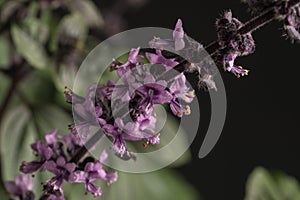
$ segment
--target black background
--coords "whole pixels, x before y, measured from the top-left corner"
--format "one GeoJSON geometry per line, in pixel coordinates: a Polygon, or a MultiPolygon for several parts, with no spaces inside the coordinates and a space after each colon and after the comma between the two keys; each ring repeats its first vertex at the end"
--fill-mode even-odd
{"type": "MultiPolygon", "coordinates": [[[[275,21],[253,33],[257,46],[256,52],[252,55],[238,59],[237,63],[251,70],[249,77],[239,79],[228,73],[223,74],[227,93],[228,107],[226,122],[221,138],[211,153],[204,160],[197,157],[205,132],[201,130],[192,146],[193,161],[179,169],[187,180],[194,184],[205,199],[242,199],[245,194],[245,183],[249,174],[257,166],[262,166],[271,169],[276,169],[284,171],[300,180],[300,168],[299,155],[300,150],[299,139],[299,77],[300,45],[292,44],[283,37],[282,22],[275,21]]],[[[188,35],[205,45],[216,39],[215,20],[225,10],[231,9],[236,17],[244,22],[252,17],[247,11],[247,6],[236,0],[227,1],[213,0],[205,1],[187,0],[183,1],[165,0],[161,1],[152,0],[144,7],[123,16],[128,20],[129,28],[145,27],[150,26],[172,28],[179,17],[183,20],[185,30],[188,35]]],[[[201,91],[199,99],[208,95],[201,91]]],[[[201,112],[206,113],[208,109],[203,106],[201,112]]],[[[205,124],[209,122],[204,119],[200,124],[205,124]]]]}

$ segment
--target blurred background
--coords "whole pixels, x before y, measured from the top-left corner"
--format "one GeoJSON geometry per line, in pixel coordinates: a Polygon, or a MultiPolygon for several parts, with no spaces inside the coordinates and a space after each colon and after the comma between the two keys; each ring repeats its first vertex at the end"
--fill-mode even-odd
{"type": "MultiPolygon", "coordinates": [[[[124,30],[141,27],[162,27],[172,29],[177,19],[182,18],[186,33],[205,46],[216,39],[215,20],[226,10],[231,9],[236,17],[242,21],[246,21],[251,18],[246,6],[238,0],[227,0],[221,1],[213,0],[202,2],[189,0],[183,1],[159,0],[72,0],[0,0],[1,17],[0,26],[0,120],[1,184],[5,180],[12,180],[22,160],[31,160],[32,154],[29,145],[37,138],[41,138],[46,133],[57,127],[62,133],[68,132],[66,125],[72,123],[70,108],[64,101],[63,90],[66,85],[71,87],[76,71],[87,54],[99,43],[109,37],[124,30]]],[[[208,93],[204,91],[197,91],[201,112],[200,130],[189,152],[167,169],[143,175],[120,174],[120,180],[108,188],[103,199],[226,199],[266,200],[300,199],[300,189],[298,183],[300,179],[299,144],[299,101],[298,64],[300,45],[292,44],[284,37],[282,22],[273,22],[253,33],[258,48],[254,54],[237,60],[238,64],[250,70],[249,76],[239,79],[228,73],[222,73],[226,88],[228,104],[226,123],[220,139],[211,153],[204,159],[198,159],[198,153],[209,124],[210,114],[210,101],[208,93]]],[[[77,185],[65,190],[68,199],[94,199],[84,195],[83,185],[77,185]]],[[[0,199],[9,199],[0,184],[0,199]]],[[[36,177],[37,182],[44,177],[36,177]]]]}

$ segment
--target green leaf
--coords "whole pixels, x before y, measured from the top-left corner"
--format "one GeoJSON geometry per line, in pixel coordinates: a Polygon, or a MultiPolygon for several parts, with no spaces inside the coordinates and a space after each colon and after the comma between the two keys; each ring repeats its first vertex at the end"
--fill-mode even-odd
{"type": "Polygon", "coordinates": [[[73,0],[71,1],[67,1],[66,4],[70,11],[75,12],[79,12],[83,17],[83,18],[90,27],[101,27],[103,24],[103,19],[100,13],[100,12],[96,6],[92,1],[88,0],[73,0]]]}
{"type": "Polygon", "coordinates": [[[42,45],[17,26],[15,24],[12,28],[12,37],[15,45],[18,52],[22,57],[34,67],[38,69],[45,69],[49,63],[48,62],[48,58],[42,45]]]}
{"type": "Polygon", "coordinates": [[[284,200],[282,199],[296,200],[300,199],[300,189],[299,184],[296,179],[285,174],[280,172],[270,172],[263,168],[259,167],[259,168],[255,169],[253,173],[250,176],[247,183],[245,200],[284,200]]]}
{"type": "Polygon", "coordinates": [[[10,64],[10,43],[9,43],[7,38],[3,35],[0,35],[0,68],[3,69],[8,69],[8,68],[10,64]]]}
{"type": "MultiPolygon", "coordinates": [[[[154,172],[145,174],[138,174],[118,173],[118,181],[114,183],[107,187],[102,181],[101,187],[103,191],[103,195],[101,198],[106,200],[127,199],[158,200],[172,200],[176,199],[193,200],[199,200],[199,196],[194,188],[187,182],[183,178],[173,171],[168,169],[158,171],[154,172]]],[[[76,185],[69,186],[69,189],[65,190],[65,194],[68,199],[77,200],[83,199],[90,200],[95,199],[90,195],[85,195],[84,184],[80,184],[76,185]]]]}

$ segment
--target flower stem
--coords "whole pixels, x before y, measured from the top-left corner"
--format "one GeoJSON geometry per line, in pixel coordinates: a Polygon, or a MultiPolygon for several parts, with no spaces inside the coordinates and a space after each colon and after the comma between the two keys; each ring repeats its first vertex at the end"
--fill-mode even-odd
{"type": "Polygon", "coordinates": [[[103,131],[101,130],[100,130],[96,132],[87,142],[83,147],[79,149],[75,155],[71,158],[70,162],[78,163],[76,162],[78,162],[88,153],[89,149],[93,147],[99,140],[103,135],[103,131]]]}

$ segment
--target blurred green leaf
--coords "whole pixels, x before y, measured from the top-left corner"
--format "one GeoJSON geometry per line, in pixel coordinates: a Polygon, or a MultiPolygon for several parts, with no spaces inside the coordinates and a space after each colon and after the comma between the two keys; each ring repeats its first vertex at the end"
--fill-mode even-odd
{"type": "Polygon", "coordinates": [[[5,199],[3,200],[9,199],[9,195],[8,194],[4,189],[5,188],[0,187],[0,194],[1,198],[5,199]]]}
{"type": "Polygon", "coordinates": [[[74,38],[80,40],[85,40],[87,36],[87,32],[88,30],[85,22],[83,18],[79,13],[75,12],[75,13],[65,16],[61,21],[59,27],[58,32],[59,30],[59,37],[62,37],[62,39],[67,36],[71,38],[74,38]]]}
{"type": "Polygon", "coordinates": [[[93,2],[89,0],[68,0],[70,1],[66,1],[66,6],[73,12],[79,12],[83,17],[83,18],[90,27],[101,27],[103,24],[103,19],[101,15],[99,10],[93,2]]]}
{"type": "MultiPolygon", "coordinates": [[[[0,130],[1,134],[1,149],[3,173],[3,177],[5,181],[14,180],[15,175],[19,173],[19,167],[23,161],[29,161],[37,159],[33,154],[30,145],[34,142],[37,137],[36,129],[31,119],[31,115],[29,110],[23,106],[19,106],[13,108],[9,111],[5,117],[0,130]]],[[[37,187],[34,187],[34,191],[38,196],[41,192],[41,188],[38,186],[40,185],[42,176],[38,173],[34,177],[34,182],[37,187]]]]}
{"type": "MultiPolygon", "coordinates": [[[[145,174],[138,174],[118,173],[119,176],[118,181],[109,186],[107,186],[101,182],[103,193],[102,199],[109,200],[114,200],[118,199],[127,200],[131,200],[135,199],[142,200],[185,200],[198,200],[200,199],[196,190],[186,181],[179,175],[173,171],[169,169],[162,170],[145,174]]],[[[83,184],[74,185],[68,187],[70,188],[66,190],[65,194],[68,199],[77,200],[81,199],[90,200],[95,199],[90,194],[85,196],[85,190],[83,184]]]]}
{"type": "Polygon", "coordinates": [[[4,117],[3,122],[1,125],[1,151],[2,159],[3,176],[5,180],[14,180],[15,175],[18,171],[19,165],[21,164],[18,159],[20,151],[19,146],[22,140],[23,136],[26,132],[28,123],[30,118],[30,111],[23,106],[19,106],[11,109],[6,112],[7,113],[4,117]]]}
{"type": "Polygon", "coordinates": [[[9,85],[10,81],[8,77],[1,73],[0,74],[0,105],[1,105],[4,98],[6,97],[7,89],[9,85]]]}
{"type": "Polygon", "coordinates": [[[6,0],[0,0],[0,7],[1,7],[6,0]]]}
{"type": "Polygon", "coordinates": [[[35,115],[37,126],[39,126],[40,131],[44,134],[48,133],[54,129],[58,129],[59,134],[64,134],[69,133],[68,126],[70,124],[73,122],[70,114],[66,113],[65,111],[54,105],[45,105],[35,110],[35,115]]]}
{"type": "Polygon", "coordinates": [[[13,40],[17,50],[20,54],[25,59],[34,67],[38,69],[45,69],[47,65],[49,65],[47,56],[41,44],[35,40],[26,33],[21,29],[17,26],[15,24],[12,28],[12,34],[13,40]]]}
{"type": "Polygon", "coordinates": [[[49,31],[48,26],[38,19],[34,18],[32,18],[26,21],[26,22],[29,29],[30,34],[32,38],[33,38],[37,41],[42,44],[45,44],[49,36],[49,31]]]}
{"type": "Polygon", "coordinates": [[[246,188],[246,195],[245,200],[284,200],[282,199],[296,200],[300,199],[300,189],[299,184],[296,179],[285,174],[280,172],[272,173],[263,168],[260,167],[255,169],[253,173],[249,177],[246,188]]]}
{"type": "Polygon", "coordinates": [[[73,87],[74,82],[77,74],[77,69],[73,66],[66,66],[62,65],[59,70],[59,71],[56,76],[54,76],[56,86],[59,91],[63,91],[65,86],[69,87],[73,87]]]}
{"type": "Polygon", "coordinates": [[[4,23],[10,18],[14,15],[17,10],[18,9],[20,8],[22,4],[18,1],[12,0],[10,1],[0,0],[0,7],[3,3],[3,5],[1,9],[0,19],[2,20],[0,20],[3,24],[4,23]]]}
{"type": "Polygon", "coordinates": [[[0,67],[1,69],[5,69],[9,68],[10,62],[10,43],[9,43],[7,38],[3,35],[0,35],[0,67]]]}
{"type": "Polygon", "coordinates": [[[48,78],[46,73],[42,73],[41,71],[33,71],[22,83],[19,87],[19,90],[23,92],[22,93],[26,99],[22,99],[24,102],[24,100],[28,101],[25,103],[35,106],[43,105],[54,102],[53,101],[53,97],[56,91],[54,85],[50,79],[51,78],[48,78]]]}

